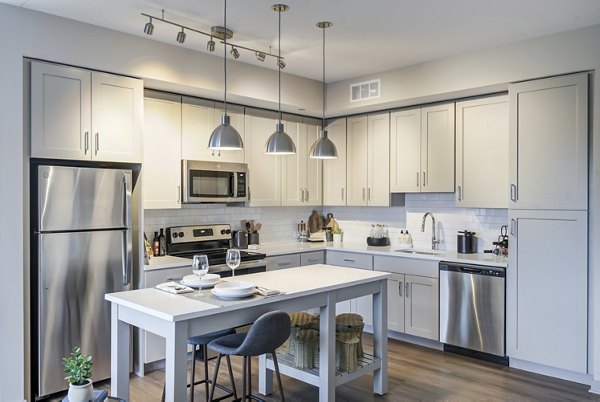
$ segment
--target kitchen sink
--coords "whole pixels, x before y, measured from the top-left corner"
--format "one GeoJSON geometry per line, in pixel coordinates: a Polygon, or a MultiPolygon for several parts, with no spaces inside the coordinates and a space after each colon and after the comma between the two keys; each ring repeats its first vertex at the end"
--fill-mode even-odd
{"type": "Polygon", "coordinates": [[[421,255],[429,255],[433,256],[442,254],[442,252],[435,250],[424,250],[409,248],[405,249],[403,249],[393,250],[396,252],[408,254],[421,255]]]}

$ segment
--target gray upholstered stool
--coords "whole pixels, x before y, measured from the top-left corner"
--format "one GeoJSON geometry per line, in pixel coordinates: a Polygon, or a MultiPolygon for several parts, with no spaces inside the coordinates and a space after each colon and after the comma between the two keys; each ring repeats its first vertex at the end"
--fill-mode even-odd
{"type": "Polygon", "coordinates": [[[209,400],[212,400],[216,379],[221,358],[223,355],[228,356],[232,355],[243,356],[243,386],[242,401],[249,399],[261,400],[251,394],[251,357],[270,353],[272,356],[282,401],[285,401],[278,363],[276,356],[276,349],[280,347],[290,335],[291,327],[291,323],[289,315],[282,311],[275,311],[264,314],[255,321],[247,334],[241,333],[225,336],[210,342],[207,347],[219,353],[209,400]]]}
{"type": "MultiPolygon", "coordinates": [[[[215,399],[215,402],[232,396],[237,400],[237,394],[235,386],[230,358],[227,356],[229,375],[232,388],[231,390],[210,380],[208,374],[208,360],[207,355],[208,350],[207,345],[212,341],[225,336],[235,334],[235,329],[226,329],[206,334],[204,334],[188,338],[187,343],[193,346],[192,358],[191,377],[190,383],[187,387],[191,387],[190,398],[190,402],[194,402],[194,386],[200,384],[205,384],[205,388],[206,400],[209,401],[209,383],[227,392],[227,394],[215,399]],[[204,379],[195,382],[195,374],[196,360],[198,357],[202,358],[204,365],[204,379]]],[[[161,401],[164,401],[165,391],[164,386],[161,401]]],[[[218,365],[216,369],[218,372],[218,365]]]]}

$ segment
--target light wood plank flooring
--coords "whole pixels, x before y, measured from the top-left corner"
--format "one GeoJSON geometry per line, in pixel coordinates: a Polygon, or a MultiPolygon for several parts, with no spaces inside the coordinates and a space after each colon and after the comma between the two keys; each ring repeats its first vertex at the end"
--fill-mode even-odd
{"type": "MultiPolygon", "coordinates": [[[[399,341],[389,340],[389,392],[383,397],[376,396],[371,392],[372,376],[368,375],[337,388],[335,401],[485,401],[600,401],[600,396],[588,392],[589,387],[584,385],[535,374],[454,354],[422,347],[399,341]]],[[[131,380],[131,402],[146,402],[159,401],[162,390],[164,374],[162,370],[157,370],[142,378],[132,375],[131,380]]],[[[287,401],[318,401],[318,389],[284,376],[283,383],[287,401]]],[[[241,358],[233,357],[234,373],[239,392],[241,390],[241,358]]],[[[257,392],[257,376],[258,360],[253,360],[253,391],[257,392]]],[[[195,401],[205,401],[203,385],[196,386],[195,401]]],[[[228,386],[227,370],[222,365],[219,376],[220,382],[228,386]]],[[[266,401],[276,401],[281,400],[276,391],[266,401]]],[[[202,375],[202,362],[197,362],[198,376],[202,375]]],[[[365,335],[365,343],[370,343],[370,337],[365,335]]],[[[108,384],[102,384],[101,388],[109,388],[108,384]]],[[[209,369],[212,374],[213,366],[211,362],[209,369]]]]}

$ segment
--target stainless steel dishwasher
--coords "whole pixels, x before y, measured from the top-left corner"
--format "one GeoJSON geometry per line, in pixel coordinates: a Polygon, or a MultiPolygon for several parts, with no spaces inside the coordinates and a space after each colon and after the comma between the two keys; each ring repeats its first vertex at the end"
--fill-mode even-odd
{"type": "Polygon", "coordinates": [[[506,364],[505,349],[505,268],[468,264],[446,262],[442,261],[439,265],[440,341],[445,344],[445,350],[449,344],[449,350],[461,352],[501,363],[506,364]],[[501,358],[496,360],[493,356],[501,358]]]}

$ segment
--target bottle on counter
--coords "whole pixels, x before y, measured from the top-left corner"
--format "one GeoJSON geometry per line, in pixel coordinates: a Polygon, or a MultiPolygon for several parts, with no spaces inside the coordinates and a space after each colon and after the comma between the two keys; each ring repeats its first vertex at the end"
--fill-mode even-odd
{"type": "Polygon", "coordinates": [[[154,233],[153,246],[153,256],[156,257],[160,255],[160,243],[158,235],[158,232],[155,231],[154,233]]]}
{"type": "Polygon", "coordinates": [[[160,231],[160,235],[158,236],[159,244],[159,255],[161,256],[165,256],[166,254],[166,237],[163,231],[163,228],[161,228],[160,231]]]}

